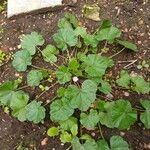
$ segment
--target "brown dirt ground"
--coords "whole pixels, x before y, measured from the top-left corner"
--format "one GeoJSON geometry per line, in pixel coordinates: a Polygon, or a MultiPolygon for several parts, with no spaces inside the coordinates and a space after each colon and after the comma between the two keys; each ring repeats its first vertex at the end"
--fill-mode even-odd
{"type": "MultiPolygon", "coordinates": [[[[146,0],[102,0],[99,2],[100,8],[100,19],[109,19],[123,31],[123,37],[136,43],[139,49],[139,53],[136,54],[129,51],[125,51],[120,54],[114,58],[116,65],[112,71],[113,77],[111,78],[115,79],[119,72],[126,64],[120,64],[116,62],[126,60],[133,60],[138,59],[138,61],[129,68],[129,72],[133,71],[141,74],[150,81],[150,70],[146,69],[141,71],[136,69],[136,65],[141,62],[142,59],[149,61],[150,59],[150,15],[150,1],[146,0]]],[[[86,19],[82,15],[82,7],[86,2],[92,4],[95,0],[78,0],[78,4],[73,7],[66,7],[60,8],[52,12],[48,12],[39,14],[29,14],[10,19],[6,19],[6,11],[0,13],[0,26],[4,31],[0,40],[0,49],[4,50],[7,53],[11,51],[13,52],[17,50],[17,47],[20,43],[20,36],[34,31],[40,32],[46,40],[46,44],[52,42],[52,36],[55,32],[57,28],[57,22],[59,18],[61,18],[66,11],[73,11],[79,18],[81,23],[87,27],[90,32],[93,32],[95,28],[99,26],[99,23],[86,19]]],[[[0,150],[11,150],[15,149],[18,144],[23,143],[23,145],[32,149],[43,150],[51,150],[54,148],[57,150],[64,150],[69,146],[65,145],[61,145],[59,139],[48,139],[47,145],[41,147],[41,141],[47,137],[45,133],[47,128],[53,124],[47,118],[44,124],[36,125],[29,123],[22,123],[13,118],[9,115],[3,112],[2,108],[0,111],[0,150]]],[[[103,133],[105,138],[108,139],[113,135],[120,135],[124,137],[126,141],[130,144],[131,148],[135,150],[146,150],[150,149],[150,130],[144,128],[142,124],[137,122],[130,130],[126,131],[120,131],[116,129],[109,129],[103,126],[103,133]]],[[[133,106],[138,106],[140,98],[146,98],[150,99],[150,95],[138,95],[134,93],[130,93],[129,97],[124,97],[124,91],[114,88],[113,95],[115,99],[120,98],[125,98],[129,99],[133,106]]],[[[4,81],[7,79],[16,79],[15,73],[17,72],[11,67],[11,62],[9,62],[0,68],[0,82],[4,81]]],[[[57,86],[50,93],[46,93],[42,98],[43,102],[53,97],[57,86]]],[[[29,88],[25,90],[29,92],[31,97],[34,98],[39,92],[38,88],[34,90],[29,88]]],[[[38,58],[34,60],[34,64],[45,68],[50,67],[49,65],[38,61],[38,58]]],[[[106,55],[111,55],[114,53],[111,52],[106,55]]],[[[96,132],[96,136],[100,135],[96,132]]]]}

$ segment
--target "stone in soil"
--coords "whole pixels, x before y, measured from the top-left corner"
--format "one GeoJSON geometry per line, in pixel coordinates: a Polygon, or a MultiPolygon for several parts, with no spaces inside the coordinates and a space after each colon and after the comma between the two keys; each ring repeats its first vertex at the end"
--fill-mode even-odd
{"type": "Polygon", "coordinates": [[[25,13],[36,10],[45,8],[52,7],[59,5],[62,5],[62,0],[16,0],[18,1],[14,0],[8,0],[8,5],[7,14],[8,18],[13,16],[16,15],[23,13],[25,13]]]}

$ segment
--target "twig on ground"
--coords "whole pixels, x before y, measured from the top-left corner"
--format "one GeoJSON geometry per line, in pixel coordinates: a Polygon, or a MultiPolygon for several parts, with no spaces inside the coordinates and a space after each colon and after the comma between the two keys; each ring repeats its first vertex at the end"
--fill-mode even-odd
{"type": "Polygon", "coordinates": [[[137,59],[133,61],[127,65],[122,68],[126,69],[130,66],[134,64],[134,63],[138,61],[137,59]]]}
{"type": "Polygon", "coordinates": [[[49,87],[49,89],[44,91],[39,95],[37,96],[35,100],[39,99],[40,97],[48,91],[53,87],[59,83],[57,82],[55,83],[49,87]]]}
{"type": "Polygon", "coordinates": [[[111,56],[109,57],[112,58],[116,56],[121,53],[121,52],[125,50],[125,48],[123,48],[123,49],[111,56]]]}

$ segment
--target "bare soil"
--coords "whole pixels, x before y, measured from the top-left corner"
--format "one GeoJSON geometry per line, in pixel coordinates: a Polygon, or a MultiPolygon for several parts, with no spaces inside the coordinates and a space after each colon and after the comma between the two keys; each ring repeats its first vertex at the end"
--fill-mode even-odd
{"type": "MultiPolygon", "coordinates": [[[[142,70],[139,70],[135,67],[143,60],[150,61],[150,1],[146,0],[100,0],[99,4],[100,8],[100,16],[101,20],[106,19],[110,19],[117,26],[123,31],[123,37],[134,42],[138,45],[139,51],[138,53],[132,53],[129,51],[125,51],[115,57],[114,58],[116,64],[112,71],[110,69],[111,79],[116,79],[116,77],[122,68],[129,63],[118,63],[118,61],[134,60],[138,61],[129,67],[129,72],[133,71],[142,75],[150,82],[150,70],[146,69],[142,70]]],[[[87,27],[89,32],[93,32],[98,27],[100,23],[95,21],[89,20],[82,16],[82,11],[83,5],[87,3],[90,4],[94,3],[94,0],[78,0],[77,4],[72,6],[61,7],[56,10],[52,11],[48,11],[44,13],[22,15],[11,19],[6,19],[6,11],[0,13],[0,26],[4,31],[0,36],[3,36],[0,39],[0,48],[7,53],[17,51],[20,43],[20,36],[31,32],[36,31],[42,34],[46,40],[47,44],[52,42],[52,36],[55,32],[57,28],[57,23],[58,19],[62,17],[66,11],[70,11],[75,13],[78,17],[81,23],[87,27]]],[[[0,110],[0,150],[11,150],[16,149],[17,145],[22,144],[27,147],[34,150],[55,150],[64,150],[68,148],[68,145],[61,145],[59,139],[48,138],[48,143],[44,146],[41,145],[41,141],[46,138],[47,138],[46,131],[49,127],[53,125],[48,116],[45,120],[44,124],[36,125],[28,122],[22,123],[13,118],[9,115],[3,112],[2,107],[0,110]]],[[[139,122],[138,122],[127,131],[122,131],[115,129],[109,129],[105,127],[102,127],[104,136],[107,140],[113,135],[122,135],[129,144],[133,150],[146,150],[150,149],[150,130],[144,128],[144,126],[139,122]]],[[[137,107],[141,98],[146,99],[150,99],[150,95],[138,95],[135,93],[130,93],[129,98],[124,95],[125,91],[118,89],[115,86],[113,92],[114,99],[122,98],[129,99],[133,106],[137,107]]],[[[11,60],[0,68],[0,82],[17,78],[15,69],[11,65],[11,60]]],[[[51,92],[46,93],[41,99],[44,103],[55,96],[55,92],[58,86],[56,85],[51,92]]],[[[48,64],[42,62],[38,56],[34,61],[34,65],[46,68],[53,67],[48,64]]],[[[28,88],[24,90],[29,92],[32,99],[34,99],[40,93],[39,89],[34,89],[28,88]]],[[[111,47],[112,51],[105,55],[112,55],[115,48],[111,47]]],[[[97,131],[95,138],[101,137],[97,131]]],[[[61,57],[58,62],[61,63],[61,57]]],[[[93,135],[92,132],[86,131],[88,132],[93,135]]],[[[22,74],[24,77],[25,79],[25,74],[22,74]]]]}

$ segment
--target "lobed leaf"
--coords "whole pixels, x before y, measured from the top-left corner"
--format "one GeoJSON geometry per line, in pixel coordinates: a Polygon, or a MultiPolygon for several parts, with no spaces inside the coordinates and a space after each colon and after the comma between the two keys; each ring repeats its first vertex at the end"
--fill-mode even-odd
{"type": "Polygon", "coordinates": [[[130,128],[130,126],[134,124],[137,119],[137,115],[136,111],[133,110],[129,101],[123,100],[118,100],[114,103],[116,104],[112,107],[112,121],[114,125],[114,127],[121,129],[126,129],[130,128]]]}
{"type": "Polygon", "coordinates": [[[113,64],[113,63],[112,59],[98,55],[99,54],[89,54],[84,61],[83,65],[85,66],[85,72],[91,77],[102,77],[105,73],[107,68],[112,66],[113,64]]]}
{"type": "Polygon", "coordinates": [[[71,85],[69,86],[67,91],[65,95],[69,100],[70,98],[70,104],[73,108],[77,108],[81,110],[82,111],[86,111],[95,100],[96,98],[97,85],[92,81],[90,80],[85,80],[82,85],[82,88],[81,89],[73,85],[71,85]]]}
{"type": "Polygon", "coordinates": [[[131,88],[133,89],[131,90],[133,90],[140,94],[140,93],[145,94],[147,93],[147,95],[150,91],[150,86],[149,82],[146,82],[144,78],[141,76],[133,76],[135,77],[131,77],[131,80],[133,84],[131,88]]]}
{"type": "Polygon", "coordinates": [[[74,112],[74,110],[70,105],[68,99],[63,98],[60,100],[55,100],[50,106],[50,116],[51,120],[58,121],[63,121],[67,120],[74,112]]]}
{"type": "Polygon", "coordinates": [[[111,26],[110,27],[104,28],[103,28],[97,32],[96,37],[97,40],[100,41],[106,40],[110,43],[113,43],[115,39],[121,36],[121,32],[118,28],[111,26]]]}
{"type": "Polygon", "coordinates": [[[117,40],[117,44],[118,43],[126,48],[134,51],[137,52],[138,50],[136,45],[128,41],[117,40]]]}
{"type": "Polygon", "coordinates": [[[56,75],[58,79],[58,82],[61,84],[65,84],[65,83],[70,81],[71,80],[71,76],[72,76],[70,72],[69,73],[69,69],[65,66],[63,65],[61,66],[60,66],[56,72],[56,75]]]}
{"type": "Polygon", "coordinates": [[[59,29],[57,33],[54,34],[53,38],[56,43],[58,48],[59,48],[63,51],[67,49],[68,46],[72,47],[76,45],[77,45],[78,41],[78,38],[75,34],[74,30],[69,28],[64,28],[66,29],[59,29]]]}
{"type": "Polygon", "coordinates": [[[140,102],[142,105],[146,110],[140,114],[140,119],[145,126],[146,128],[150,129],[150,101],[148,100],[141,100],[141,102],[140,102]]]}
{"type": "Polygon", "coordinates": [[[41,71],[39,70],[32,70],[28,73],[27,78],[27,84],[30,86],[38,86],[39,85],[41,80],[43,79],[43,75],[41,71]]]}
{"type": "Polygon", "coordinates": [[[42,46],[44,43],[45,42],[42,36],[43,35],[38,34],[40,33],[35,32],[31,32],[31,34],[24,35],[26,36],[24,37],[23,38],[21,44],[22,48],[24,49],[30,53],[30,55],[34,55],[36,52],[36,47],[38,46],[42,46]]]}
{"type": "Polygon", "coordinates": [[[13,62],[12,63],[13,67],[18,71],[21,72],[22,71],[26,71],[28,65],[29,66],[33,63],[31,62],[32,58],[29,52],[25,50],[21,50],[23,51],[19,51],[15,53],[13,62]]]}
{"type": "Polygon", "coordinates": [[[99,116],[97,111],[95,110],[93,110],[91,109],[89,114],[83,113],[81,113],[80,117],[80,121],[83,126],[88,129],[94,129],[97,124],[99,121],[99,116]]]}
{"type": "Polygon", "coordinates": [[[123,70],[122,70],[120,74],[120,78],[116,80],[116,82],[119,86],[124,87],[127,89],[131,88],[130,87],[129,84],[130,86],[130,76],[127,71],[123,70]]]}
{"type": "Polygon", "coordinates": [[[38,123],[42,122],[45,117],[45,111],[46,111],[44,107],[42,105],[41,107],[41,102],[38,102],[34,100],[35,101],[33,101],[26,106],[26,116],[28,121],[32,121],[37,124],[38,123]]]}
{"type": "Polygon", "coordinates": [[[47,134],[48,136],[53,137],[59,135],[59,129],[56,127],[52,127],[48,129],[47,134]]]}
{"type": "Polygon", "coordinates": [[[57,56],[56,56],[58,53],[58,51],[55,46],[48,44],[50,45],[46,45],[48,46],[42,51],[42,56],[43,54],[44,60],[47,62],[51,62],[49,63],[53,62],[53,63],[57,62],[57,56]]]}
{"type": "Polygon", "coordinates": [[[103,93],[106,94],[110,94],[112,90],[111,85],[106,81],[102,80],[100,81],[101,85],[101,86],[97,88],[103,93]]]}

